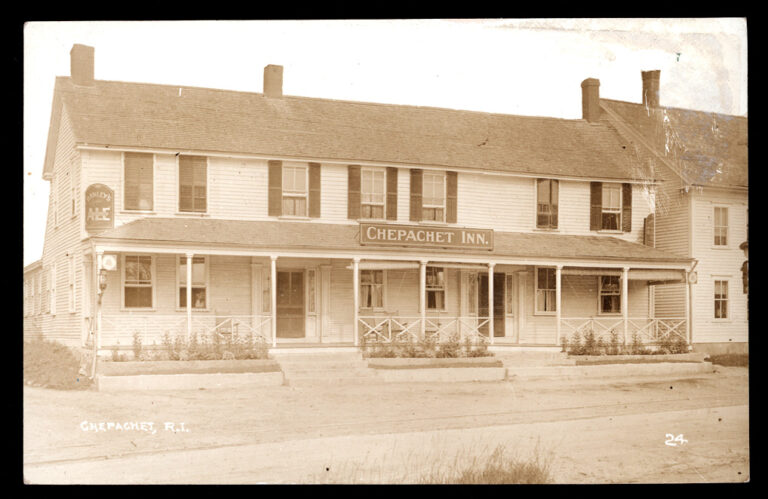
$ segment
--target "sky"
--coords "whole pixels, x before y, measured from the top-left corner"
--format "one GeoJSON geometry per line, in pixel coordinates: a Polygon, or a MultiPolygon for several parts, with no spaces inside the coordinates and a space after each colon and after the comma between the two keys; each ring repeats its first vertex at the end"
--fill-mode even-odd
{"type": "Polygon", "coordinates": [[[67,22],[30,22],[24,26],[24,266],[42,257],[50,185],[42,177],[55,76],[70,76],[69,53],[75,42],[95,47],[95,78],[99,80],[128,81],[262,92],[263,68],[270,63],[284,66],[283,91],[288,95],[438,107],[510,114],[581,119],[581,80],[598,77],[601,97],[641,103],[641,70],[661,70],[660,105],[747,116],[747,21],[739,18],[675,19],[537,19],[272,21],[67,22]]]}

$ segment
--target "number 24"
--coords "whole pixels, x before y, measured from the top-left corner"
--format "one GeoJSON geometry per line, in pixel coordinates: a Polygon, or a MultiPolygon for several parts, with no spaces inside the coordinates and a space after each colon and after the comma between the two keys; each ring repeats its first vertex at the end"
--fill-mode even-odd
{"type": "Polygon", "coordinates": [[[684,439],[683,434],[677,435],[676,437],[672,434],[666,434],[666,439],[665,444],[669,446],[677,446],[678,444],[682,445],[688,442],[688,440],[684,439]]]}

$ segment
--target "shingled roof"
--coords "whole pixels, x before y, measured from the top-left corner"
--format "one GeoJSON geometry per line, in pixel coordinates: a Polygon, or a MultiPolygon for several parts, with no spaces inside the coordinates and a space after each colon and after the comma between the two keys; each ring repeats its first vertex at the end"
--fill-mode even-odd
{"type": "Polygon", "coordinates": [[[688,184],[701,186],[712,185],[726,187],[748,187],[748,119],[744,117],[668,107],[649,109],[641,104],[605,99],[600,99],[601,105],[621,117],[623,121],[634,128],[659,153],[668,159],[668,164],[675,169],[688,184]]]}
{"type": "MultiPolygon", "coordinates": [[[[335,251],[359,248],[363,251],[403,251],[398,247],[369,245],[362,249],[359,242],[359,225],[354,225],[275,221],[248,221],[209,219],[145,218],[128,223],[94,237],[99,240],[120,240],[145,241],[150,244],[167,243],[230,246],[260,250],[286,251],[304,249],[335,251]]],[[[690,259],[640,244],[613,237],[504,232],[494,231],[494,250],[456,250],[409,247],[409,251],[446,255],[453,253],[462,258],[469,255],[484,256],[578,259],[594,259],[629,262],[636,261],[659,263],[690,263],[690,259]]]]}
{"type": "MultiPolygon", "coordinates": [[[[255,93],[164,85],[96,80],[91,86],[76,86],[69,77],[57,77],[54,102],[61,102],[71,120],[77,143],[117,148],[129,147],[247,154],[350,162],[365,161],[397,164],[470,168],[527,174],[607,179],[643,179],[647,176],[625,141],[610,124],[540,117],[529,117],[437,108],[357,102],[289,96],[274,98],[255,93]]],[[[50,130],[58,129],[53,122],[50,130]]]]}

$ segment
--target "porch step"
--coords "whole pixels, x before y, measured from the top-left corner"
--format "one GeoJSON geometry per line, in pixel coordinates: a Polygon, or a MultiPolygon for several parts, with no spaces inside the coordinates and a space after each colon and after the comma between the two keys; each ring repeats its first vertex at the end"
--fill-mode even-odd
{"type": "Polygon", "coordinates": [[[576,365],[576,360],[568,358],[567,353],[561,352],[544,351],[540,352],[532,351],[522,351],[518,352],[508,351],[503,352],[494,352],[495,357],[502,361],[506,368],[524,367],[570,366],[576,365]]]}
{"type": "Polygon", "coordinates": [[[312,386],[334,384],[359,384],[377,382],[375,374],[367,365],[359,351],[294,353],[285,351],[281,352],[273,352],[273,357],[278,361],[284,374],[285,384],[291,386],[312,386]]]}

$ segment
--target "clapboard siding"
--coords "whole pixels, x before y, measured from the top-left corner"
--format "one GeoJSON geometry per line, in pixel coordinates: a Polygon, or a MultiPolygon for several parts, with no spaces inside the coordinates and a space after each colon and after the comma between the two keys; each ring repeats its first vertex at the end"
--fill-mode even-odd
{"type": "Polygon", "coordinates": [[[56,314],[42,313],[49,308],[41,300],[39,320],[46,339],[57,341],[74,347],[81,344],[83,333],[83,320],[82,315],[83,291],[82,253],[79,246],[81,220],[83,211],[81,201],[82,195],[80,173],[80,155],[76,149],[70,120],[66,108],[63,107],[53,168],[53,185],[50,191],[49,206],[42,260],[42,300],[50,299],[48,293],[48,278],[53,279],[52,265],[56,263],[56,314]],[[72,255],[71,263],[74,267],[74,311],[70,311],[69,273],[70,255],[72,255]],[[57,202],[58,224],[54,227],[54,217],[51,208],[54,196],[57,202]],[[75,211],[73,217],[72,206],[73,195],[75,202],[75,211]]]}
{"type": "Polygon", "coordinates": [[[350,262],[341,260],[334,260],[331,267],[330,300],[330,309],[329,332],[323,334],[324,340],[331,341],[353,341],[353,309],[354,305],[353,292],[353,280],[352,271],[346,268],[350,262]]]}
{"type": "Polygon", "coordinates": [[[337,165],[321,164],[321,216],[320,220],[329,221],[347,221],[347,209],[348,195],[347,188],[348,180],[347,165],[337,165]]]}
{"type": "Polygon", "coordinates": [[[268,175],[267,162],[262,160],[246,160],[219,158],[210,157],[209,161],[208,184],[208,212],[212,218],[239,219],[266,219],[268,204],[268,175]]]}
{"type": "Polygon", "coordinates": [[[693,287],[694,343],[719,342],[746,342],[748,338],[747,297],[743,292],[741,267],[746,257],[738,245],[747,240],[747,193],[705,191],[694,196],[692,202],[694,228],[693,255],[699,262],[697,266],[698,282],[693,287]],[[714,280],[727,280],[729,284],[728,318],[724,320],[714,320],[714,280]],[[724,248],[714,246],[714,206],[728,207],[728,245],[724,248]]]}
{"type": "Polygon", "coordinates": [[[535,210],[534,187],[532,179],[474,174],[460,172],[458,176],[458,208],[457,223],[463,226],[487,228],[503,231],[531,231],[535,222],[534,218],[535,210]]]}

